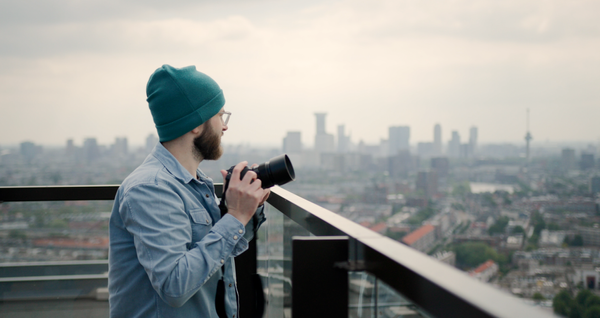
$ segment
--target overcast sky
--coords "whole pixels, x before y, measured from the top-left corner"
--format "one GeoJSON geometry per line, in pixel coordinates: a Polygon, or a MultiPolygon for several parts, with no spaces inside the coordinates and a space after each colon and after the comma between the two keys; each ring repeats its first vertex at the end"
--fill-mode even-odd
{"type": "Polygon", "coordinates": [[[27,140],[43,144],[63,145],[70,137],[80,146],[85,137],[95,137],[103,144],[113,143],[115,137],[128,136],[130,144],[141,144],[147,135],[155,131],[145,97],[145,87],[150,74],[164,63],[179,67],[190,65],[214,78],[224,90],[227,110],[233,113],[223,142],[280,145],[287,131],[301,131],[304,145],[312,146],[315,132],[314,112],[327,112],[327,131],[336,134],[337,126],[344,123],[354,142],[377,143],[387,135],[389,125],[410,125],[412,143],[432,140],[434,123],[441,123],[444,143],[456,129],[466,141],[470,126],[478,126],[480,142],[521,142],[525,134],[526,108],[531,109],[531,129],[535,141],[595,141],[599,139],[600,99],[600,1],[467,1],[378,1],[186,1],[48,0],[44,1],[0,1],[0,144],[14,144],[27,140]]]}

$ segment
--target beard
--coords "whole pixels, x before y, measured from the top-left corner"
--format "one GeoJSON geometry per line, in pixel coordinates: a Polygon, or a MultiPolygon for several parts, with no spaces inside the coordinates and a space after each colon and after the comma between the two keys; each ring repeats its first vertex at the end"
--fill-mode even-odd
{"type": "Polygon", "coordinates": [[[223,152],[223,150],[220,144],[220,137],[217,132],[215,132],[212,126],[209,121],[207,121],[202,134],[194,139],[194,145],[193,152],[197,159],[203,160],[216,160],[220,158],[223,152]]]}

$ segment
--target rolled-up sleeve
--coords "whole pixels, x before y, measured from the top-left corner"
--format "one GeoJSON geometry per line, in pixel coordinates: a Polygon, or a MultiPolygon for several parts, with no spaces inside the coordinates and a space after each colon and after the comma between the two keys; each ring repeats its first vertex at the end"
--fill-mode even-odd
{"type": "Polygon", "coordinates": [[[218,270],[229,257],[238,255],[247,249],[247,243],[243,236],[246,230],[242,223],[233,217],[226,215],[211,228],[206,235],[196,242],[192,242],[192,226],[181,197],[170,188],[159,184],[141,184],[129,189],[121,202],[120,213],[127,231],[132,234],[139,262],[145,270],[153,287],[160,297],[171,306],[180,307],[218,270]]]}

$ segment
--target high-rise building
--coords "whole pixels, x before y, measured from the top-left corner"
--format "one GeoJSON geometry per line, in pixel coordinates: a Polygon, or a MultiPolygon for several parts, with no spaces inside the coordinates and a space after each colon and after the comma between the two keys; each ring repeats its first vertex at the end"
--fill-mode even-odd
{"type": "Polygon", "coordinates": [[[325,125],[326,123],[325,121],[326,113],[315,113],[316,121],[316,133],[317,135],[326,134],[326,129],[325,125]]]}
{"type": "Polygon", "coordinates": [[[420,157],[427,158],[431,157],[435,155],[435,150],[434,143],[428,142],[419,142],[417,145],[417,153],[420,157]]]}
{"type": "Polygon", "coordinates": [[[115,140],[115,144],[113,146],[113,154],[117,156],[123,156],[127,155],[128,151],[128,142],[127,137],[123,137],[121,138],[117,137],[115,140]]]}
{"type": "Polygon", "coordinates": [[[600,194],[600,176],[595,176],[591,178],[590,183],[590,188],[591,194],[595,196],[596,195],[600,194]]]}
{"type": "Polygon", "coordinates": [[[570,148],[566,148],[562,150],[561,158],[562,168],[563,170],[567,170],[574,169],[576,164],[575,151],[575,150],[570,148]]]}
{"type": "Polygon", "coordinates": [[[36,145],[32,142],[26,141],[28,142],[22,142],[20,145],[20,153],[26,162],[31,162],[36,156],[42,152],[42,147],[37,145],[36,145]]]}
{"type": "Polygon", "coordinates": [[[526,144],[526,161],[529,162],[530,160],[530,143],[533,138],[529,130],[529,109],[527,109],[527,120],[526,118],[527,124],[526,122],[527,127],[526,128],[527,130],[525,138],[526,144]]]}
{"type": "Polygon", "coordinates": [[[86,161],[91,162],[97,160],[100,155],[100,151],[96,138],[87,138],[84,140],[83,147],[83,151],[84,157],[86,161]]]}
{"type": "Polygon", "coordinates": [[[431,168],[434,169],[439,177],[445,177],[448,175],[449,169],[449,162],[448,158],[444,157],[437,157],[431,159],[431,168]]]}
{"type": "Polygon", "coordinates": [[[475,154],[477,150],[478,132],[478,128],[474,126],[470,128],[469,141],[469,155],[471,155],[475,154]]]}
{"type": "Polygon", "coordinates": [[[459,131],[452,131],[452,139],[449,141],[448,146],[448,156],[453,157],[459,157],[460,155],[460,147],[461,145],[460,140],[460,136],[458,132],[459,131]]]}
{"type": "Polygon", "coordinates": [[[326,113],[315,113],[316,119],[316,124],[315,147],[316,152],[334,152],[334,137],[332,134],[328,134],[326,131],[325,121],[326,113]]]}
{"type": "Polygon", "coordinates": [[[345,126],[343,125],[338,125],[338,135],[337,133],[338,140],[337,147],[337,151],[341,153],[345,153],[349,151],[350,145],[350,137],[345,134],[345,126]]]}
{"type": "Polygon", "coordinates": [[[434,147],[434,152],[436,156],[441,156],[442,154],[442,133],[440,124],[436,124],[434,127],[434,143],[433,141],[434,147]]]}
{"type": "Polygon", "coordinates": [[[389,146],[389,156],[394,156],[400,151],[408,151],[409,149],[410,131],[410,127],[406,126],[393,126],[389,128],[389,140],[388,138],[389,146]]]}
{"type": "Polygon", "coordinates": [[[416,184],[416,188],[417,192],[421,192],[426,198],[430,198],[438,192],[438,177],[435,170],[430,171],[420,171],[417,176],[416,184]]]}
{"type": "Polygon", "coordinates": [[[74,155],[75,151],[75,148],[73,139],[68,139],[66,143],[66,148],[65,152],[67,156],[70,156],[74,155]]]}
{"type": "Polygon", "coordinates": [[[287,132],[287,136],[283,138],[283,152],[286,153],[301,153],[302,151],[301,132],[297,131],[289,131],[291,132],[287,132]]]}
{"type": "Polygon", "coordinates": [[[590,153],[582,153],[581,155],[581,159],[580,164],[581,170],[584,170],[593,169],[595,165],[594,154],[590,153]]]}

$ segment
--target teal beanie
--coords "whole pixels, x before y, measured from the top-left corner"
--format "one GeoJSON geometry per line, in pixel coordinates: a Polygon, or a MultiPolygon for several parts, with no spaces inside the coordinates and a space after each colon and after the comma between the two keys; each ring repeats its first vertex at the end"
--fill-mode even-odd
{"type": "Polygon", "coordinates": [[[210,77],[196,70],[195,65],[181,68],[175,68],[169,65],[163,65],[151,75],[146,88],[147,100],[159,137],[160,142],[176,139],[202,124],[218,113],[225,103],[224,95],[218,84],[210,77]]]}

